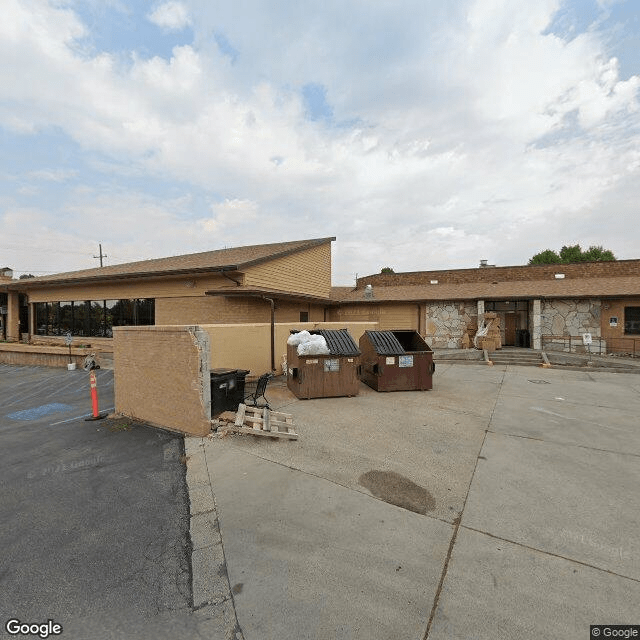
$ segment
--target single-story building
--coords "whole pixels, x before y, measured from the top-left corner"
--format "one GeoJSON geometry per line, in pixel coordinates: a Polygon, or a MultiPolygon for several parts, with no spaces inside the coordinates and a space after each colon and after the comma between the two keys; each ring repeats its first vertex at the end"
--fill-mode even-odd
{"type": "Polygon", "coordinates": [[[567,264],[500,267],[482,265],[478,268],[371,275],[358,279],[356,288],[334,288],[333,297],[338,304],[330,310],[331,320],[379,321],[381,328],[416,329],[433,348],[461,348],[465,333],[483,321],[484,312],[496,312],[500,319],[502,343],[506,345],[574,350],[582,341],[583,334],[592,334],[594,346],[603,352],[640,352],[640,260],[567,264]]]}
{"type": "Polygon", "coordinates": [[[6,340],[17,341],[25,337],[64,336],[68,331],[74,336],[110,339],[114,326],[270,322],[276,312],[278,322],[324,321],[326,308],[331,304],[331,243],[334,237],[232,248],[96,268],[28,279],[0,282],[0,295],[4,296],[6,340]]]}
{"type": "Polygon", "coordinates": [[[356,287],[331,287],[331,244],[335,237],[239,247],[103,267],[20,280],[0,274],[0,308],[4,337],[11,342],[23,339],[60,340],[66,333],[109,342],[114,326],[297,322],[377,322],[379,329],[415,329],[435,348],[461,348],[466,334],[483,322],[485,311],[499,314],[503,345],[575,349],[585,333],[591,334],[599,351],[640,353],[640,260],[549,265],[499,267],[482,265],[477,268],[369,275],[358,279],[356,287]]]}

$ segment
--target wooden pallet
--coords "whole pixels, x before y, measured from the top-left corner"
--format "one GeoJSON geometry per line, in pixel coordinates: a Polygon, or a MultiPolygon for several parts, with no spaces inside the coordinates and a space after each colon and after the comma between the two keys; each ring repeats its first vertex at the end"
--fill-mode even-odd
{"type": "Polygon", "coordinates": [[[230,424],[224,428],[229,431],[260,436],[283,438],[294,440],[298,440],[298,436],[293,427],[292,415],[274,411],[267,408],[263,409],[240,404],[237,411],[234,424],[230,424]]]}

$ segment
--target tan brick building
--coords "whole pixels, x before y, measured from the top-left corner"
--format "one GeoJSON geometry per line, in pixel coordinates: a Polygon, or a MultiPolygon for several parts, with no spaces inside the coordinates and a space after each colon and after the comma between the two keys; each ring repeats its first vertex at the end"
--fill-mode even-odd
{"type": "Polygon", "coordinates": [[[585,332],[592,335],[602,351],[640,352],[640,260],[553,265],[478,268],[371,275],[358,280],[356,287],[331,287],[331,243],[334,237],[241,247],[111,266],[18,281],[0,277],[0,311],[6,339],[16,341],[26,336],[56,339],[69,331],[75,336],[91,337],[93,341],[110,339],[113,326],[293,322],[377,322],[380,329],[416,329],[435,348],[460,348],[467,330],[482,321],[485,312],[494,311],[501,319],[502,344],[540,348],[566,348],[569,337],[576,343],[585,332]]]}
{"type": "Polygon", "coordinates": [[[62,336],[69,331],[75,336],[110,339],[113,326],[200,324],[248,322],[270,322],[274,315],[278,322],[303,321],[324,321],[326,305],[331,304],[331,243],[335,237],[233,248],[97,268],[23,280],[7,280],[0,284],[0,295],[5,294],[4,315],[6,339],[17,342],[25,334],[32,336],[62,336]]]}
{"type": "Polygon", "coordinates": [[[623,260],[612,262],[595,262],[557,265],[541,265],[412,272],[393,274],[378,274],[360,278],[355,288],[334,288],[333,298],[339,303],[329,311],[331,321],[348,320],[352,321],[377,320],[382,328],[409,328],[418,330],[433,348],[460,348],[466,330],[482,321],[485,312],[496,312],[501,320],[502,344],[517,346],[522,339],[533,348],[575,349],[580,346],[582,334],[590,333],[601,351],[640,353],[640,260],[623,260]]]}

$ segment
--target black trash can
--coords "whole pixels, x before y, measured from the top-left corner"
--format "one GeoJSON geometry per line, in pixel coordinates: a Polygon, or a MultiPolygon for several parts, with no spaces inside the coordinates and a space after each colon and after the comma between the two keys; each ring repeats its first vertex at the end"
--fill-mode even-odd
{"type": "Polygon", "coordinates": [[[246,375],[250,372],[248,370],[228,369],[213,369],[210,373],[211,403],[211,416],[215,417],[226,411],[237,411],[239,404],[244,400],[245,382],[246,375]]]}

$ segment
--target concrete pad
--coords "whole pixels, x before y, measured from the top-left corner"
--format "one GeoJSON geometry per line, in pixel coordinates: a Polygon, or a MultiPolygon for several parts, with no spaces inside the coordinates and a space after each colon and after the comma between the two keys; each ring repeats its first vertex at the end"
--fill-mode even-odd
{"type": "Polygon", "coordinates": [[[625,406],[616,408],[599,406],[588,401],[579,403],[571,400],[565,390],[560,387],[554,387],[555,392],[564,394],[550,399],[531,398],[533,399],[503,395],[496,405],[496,411],[490,425],[490,430],[494,432],[518,435],[550,441],[624,453],[640,454],[640,430],[638,426],[639,409],[630,408],[625,406]]]}
{"type": "Polygon", "coordinates": [[[490,396],[483,390],[470,390],[463,400],[459,384],[449,383],[449,389],[456,388],[456,411],[438,405],[454,402],[452,392],[449,400],[442,400],[442,391],[378,393],[364,385],[360,396],[353,398],[326,398],[293,402],[283,410],[292,414],[299,439],[295,441],[277,441],[249,436],[232,436],[224,439],[224,443],[296,469],[319,476],[361,492],[368,492],[362,477],[371,472],[395,472],[427,491],[435,500],[428,514],[452,523],[461,513],[490,414],[488,408],[485,416],[476,415],[475,396],[494,397],[497,390],[490,396]]]}
{"type": "Polygon", "coordinates": [[[533,376],[515,368],[505,377],[490,426],[491,431],[519,435],[563,443],[615,451],[640,454],[640,432],[637,427],[640,410],[640,394],[634,388],[637,375],[613,374],[612,378],[602,374],[545,370],[533,376]]]}
{"type": "Polygon", "coordinates": [[[630,405],[640,409],[640,394],[637,390],[638,378],[636,374],[594,372],[561,371],[553,369],[528,369],[511,367],[502,385],[502,394],[530,398],[538,397],[550,399],[560,396],[570,398],[577,403],[581,402],[611,408],[630,405]],[[543,381],[549,384],[532,384],[532,381],[543,381]]]}
{"type": "Polygon", "coordinates": [[[207,464],[212,477],[225,553],[239,624],[247,640],[325,639],[374,640],[423,637],[452,533],[450,525],[385,503],[314,476],[296,471],[227,446],[223,440],[214,440],[207,444],[207,464]]]}
{"type": "Polygon", "coordinates": [[[449,368],[445,371],[441,371],[438,367],[434,376],[434,389],[429,393],[433,395],[431,402],[435,407],[456,412],[462,411],[481,417],[490,417],[493,410],[496,396],[504,379],[504,372],[483,364],[463,367],[458,366],[449,368]]]}
{"type": "Polygon", "coordinates": [[[625,576],[640,579],[640,468],[638,457],[489,433],[482,450],[462,520],[464,526],[479,530],[544,551],[556,554],[625,576]]]}
{"type": "Polygon", "coordinates": [[[637,620],[640,603],[640,583],[516,545],[460,528],[428,640],[474,640],[558,638],[588,639],[590,624],[629,624],[637,620]]]}

